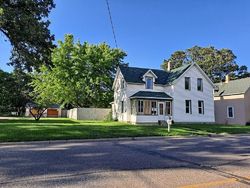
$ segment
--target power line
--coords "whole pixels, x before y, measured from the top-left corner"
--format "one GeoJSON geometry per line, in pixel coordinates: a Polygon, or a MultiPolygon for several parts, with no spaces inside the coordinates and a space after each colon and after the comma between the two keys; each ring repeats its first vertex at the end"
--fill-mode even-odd
{"type": "Polygon", "coordinates": [[[114,39],[116,48],[118,48],[116,37],[113,23],[111,13],[109,4],[108,0],[106,0],[107,7],[108,9],[109,17],[112,29],[114,39]]]}

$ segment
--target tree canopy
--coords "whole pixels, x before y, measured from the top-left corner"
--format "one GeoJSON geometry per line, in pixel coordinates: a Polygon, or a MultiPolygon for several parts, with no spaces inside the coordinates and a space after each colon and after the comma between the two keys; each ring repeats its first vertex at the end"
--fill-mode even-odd
{"type": "Polygon", "coordinates": [[[30,83],[30,79],[29,75],[24,73],[17,70],[16,70],[12,73],[5,72],[1,70],[0,71],[0,113],[9,113],[12,111],[18,112],[18,116],[19,115],[23,112],[24,112],[26,103],[29,102],[30,98],[29,96],[30,88],[28,85],[29,81],[30,83]]]}
{"type": "Polygon", "coordinates": [[[41,64],[50,65],[51,63],[51,51],[54,47],[53,43],[54,37],[50,32],[49,27],[50,22],[47,18],[51,10],[55,5],[52,0],[0,0],[0,30],[9,40],[12,46],[12,55],[9,64],[17,68],[26,70],[31,71],[39,68],[41,64]]]}
{"type": "MultiPolygon", "coordinates": [[[[172,54],[169,59],[165,60],[161,66],[163,69],[167,70],[167,62],[171,60],[172,67],[175,68],[179,67],[184,64],[191,63],[195,62],[195,63],[199,64],[201,68],[205,71],[212,80],[216,82],[222,80],[225,76],[225,75],[230,73],[233,74],[237,73],[239,69],[239,67],[235,61],[236,57],[232,51],[233,50],[227,49],[215,49],[217,48],[211,46],[209,47],[203,47],[195,46],[193,47],[188,49],[184,51],[177,51],[172,54]]],[[[246,65],[241,68],[241,76],[245,76],[247,69],[246,65]]]]}
{"type": "Polygon", "coordinates": [[[52,57],[53,67],[50,69],[44,66],[35,74],[31,85],[34,87],[34,93],[37,103],[49,100],[54,103],[65,105],[69,105],[72,107],[107,107],[113,98],[112,85],[117,66],[121,64],[123,59],[127,55],[119,49],[113,49],[105,43],[94,45],[84,42],[82,45],[80,42],[74,43],[74,39],[72,35],[65,35],[65,42],[59,41],[58,43],[58,47],[53,50],[52,57]]]}

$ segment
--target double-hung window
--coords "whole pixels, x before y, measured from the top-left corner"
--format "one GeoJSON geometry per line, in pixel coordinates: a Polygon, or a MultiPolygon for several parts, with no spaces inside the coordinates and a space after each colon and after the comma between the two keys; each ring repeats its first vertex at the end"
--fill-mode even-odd
{"type": "Polygon", "coordinates": [[[121,101],[121,113],[124,113],[125,109],[124,111],[124,101],[121,101]]]}
{"type": "Polygon", "coordinates": [[[204,101],[200,100],[198,102],[198,113],[200,114],[204,114],[204,101]]]}
{"type": "Polygon", "coordinates": [[[146,79],[146,89],[153,89],[153,78],[151,77],[146,77],[145,81],[146,79]]]}
{"type": "Polygon", "coordinates": [[[234,107],[230,106],[228,106],[227,109],[227,117],[230,118],[234,118],[234,107]]]}
{"type": "Polygon", "coordinates": [[[121,81],[121,89],[124,89],[125,87],[125,80],[123,78],[121,81]]]}
{"type": "Polygon", "coordinates": [[[171,111],[171,101],[167,101],[166,104],[166,115],[171,115],[172,114],[171,111]]]}
{"type": "Polygon", "coordinates": [[[157,115],[157,110],[156,103],[157,105],[156,101],[151,101],[151,114],[153,115],[157,115]]]}
{"type": "Polygon", "coordinates": [[[144,103],[143,105],[143,100],[139,100],[138,103],[138,108],[137,106],[138,112],[138,114],[142,114],[143,112],[143,107],[144,103]]]}
{"type": "Polygon", "coordinates": [[[199,91],[203,91],[203,82],[202,78],[197,78],[197,90],[199,91]]]}
{"type": "Polygon", "coordinates": [[[185,108],[187,114],[192,114],[192,107],[191,100],[185,100],[185,106],[186,110],[185,108]]]}
{"type": "Polygon", "coordinates": [[[185,77],[185,90],[191,90],[191,78],[189,77],[185,77]]]}

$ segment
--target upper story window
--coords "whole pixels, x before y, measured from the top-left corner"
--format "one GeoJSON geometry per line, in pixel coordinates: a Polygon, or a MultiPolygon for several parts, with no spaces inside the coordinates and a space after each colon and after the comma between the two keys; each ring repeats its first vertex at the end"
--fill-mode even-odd
{"type": "Polygon", "coordinates": [[[146,77],[145,81],[146,79],[146,89],[153,89],[153,78],[151,77],[146,77]]]}
{"type": "Polygon", "coordinates": [[[121,81],[121,89],[124,89],[125,87],[125,80],[123,78],[121,81]]]}
{"type": "Polygon", "coordinates": [[[197,90],[199,91],[203,91],[203,82],[202,78],[197,78],[197,90]]]}
{"type": "Polygon", "coordinates": [[[185,77],[185,89],[187,90],[191,90],[191,78],[189,77],[185,77]]]}
{"type": "Polygon", "coordinates": [[[228,107],[227,108],[227,117],[230,118],[234,118],[234,107],[230,106],[228,107]]]}

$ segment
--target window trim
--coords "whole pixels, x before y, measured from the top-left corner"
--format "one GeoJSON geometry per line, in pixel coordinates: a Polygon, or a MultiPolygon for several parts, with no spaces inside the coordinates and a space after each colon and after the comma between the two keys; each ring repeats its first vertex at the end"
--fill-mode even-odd
{"type": "Polygon", "coordinates": [[[172,114],[172,102],[170,101],[166,101],[165,108],[165,113],[167,116],[171,116],[172,114]],[[171,104],[169,106],[170,114],[167,114],[167,103],[171,104]]]}
{"type": "Polygon", "coordinates": [[[191,90],[191,77],[185,77],[184,80],[184,86],[185,90],[191,90]],[[188,86],[188,88],[186,88],[186,79],[189,79],[188,86]]]}
{"type": "Polygon", "coordinates": [[[154,85],[154,81],[153,77],[147,76],[145,78],[145,89],[153,89],[154,85]],[[148,87],[150,88],[146,87],[148,86],[148,81],[147,83],[148,79],[150,79],[152,82],[152,88],[148,87]]]}
{"type": "Polygon", "coordinates": [[[192,114],[192,101],[191,100],[185,100],[185,110],[186,114],[192,114]],[[187,112],[187,101],[188,101],[189,107],[189,112],[187,112]]]}
{"type": "Polygon", "coordinates": [[[200,91],[203,92],[203,79],[201,78],[197,78],[197,91],[200,91]],[[201,89],[199,90],[198,85],[200,79],[201,83],[200,81],[201,84],[201,89]]]}
{"type": "Polygon", "coordinates": [[[158,115],[157,102],[158,101],[151,100],[151,115],[154,115],[152,116],[157,115],[158,115]],[[152,103],[155,103],[155,107],[154,110],[155,114],[153,114],[153,107],[152,103]]]}
{"type": "Polygon", "coordinates": [[[204,115],[205,114],[204,109],[204,101],[202,100],[198,100],[198,114],[204,115]],[[199,102],[201,102],[201,107],[199,106],[199,102]],[[199,110],[200,108],[202,113],[199,112],[199,110]]]}
{"type": "Polygon", "coordinates": [[[124,101],[121,101],[121,113],[124,113],[125,111],[124,105],[124,101]]]}
{"type": "Polygon", "coordinates": [[[125,80],[123,79],[121,79],[121,89],[124,89],[125,87],[125,80]]]}
{"type": "Polygon", "coordinates": [[[233,106],[227,106],[227,118],[233,119],[234,117],[235,119],[235,111],[233,106]],[[229,114],[229,108],[232,108],[232,115],[234,116],[230,117],[229,114]]]}
{"type": "Polygon", "coordinates": [[[141,114],[139,115],[144,114],[144,101],[142,100],[138,100],[137,109],[137,114],[141,114]]]}

